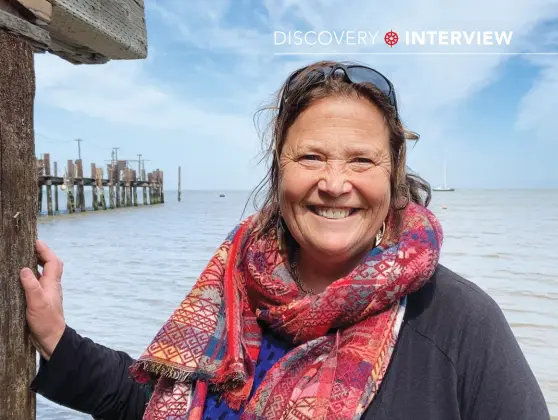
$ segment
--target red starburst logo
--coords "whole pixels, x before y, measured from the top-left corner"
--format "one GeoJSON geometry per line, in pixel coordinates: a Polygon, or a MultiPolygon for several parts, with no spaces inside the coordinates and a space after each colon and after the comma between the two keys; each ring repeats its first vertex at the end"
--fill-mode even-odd
{"type": "Polygon", "coordinates": [[[398,43],[399,39],[398,34],[392,30],[391,30],[385,34],[384,39],[385,43],[391,47],[389,48],[391,48],[398,43]]]}

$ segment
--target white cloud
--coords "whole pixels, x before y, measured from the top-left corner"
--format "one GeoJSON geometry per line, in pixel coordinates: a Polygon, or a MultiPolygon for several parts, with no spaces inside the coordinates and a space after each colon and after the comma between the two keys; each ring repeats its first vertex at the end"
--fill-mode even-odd
{"type": "Polygon", "coordinates": [[[103,65],[75,66],[49,54],[36,57],[37,91],[37,102],[78,114],[109,122],[127,125],[133,128],[145,128],[161,130],[182,130],[187,129],[192,136],[212,137],[222,135],[224,127],[238,134],[237,139],[248,139],[252,131],[252,127],[248,119],[232,114],[221,114],[198,106],[194,100],[184,100],[175,94],[172,87],[150,78],[144,70],[145,61],[110,62],[103,65]]]}
{"type": "Polygon", "coordinates": [[[515,127],[520,130],[531,131],[536,133],[538,138],[544,139],[555,144],[558,131],[558,120],[557,116],[558,108],[558,60],[554,57],[551,59],[545,57],[534,60],[540,67],[540,75],[530,90],[522,99],[519,105],[517,121],[515,127]]]}

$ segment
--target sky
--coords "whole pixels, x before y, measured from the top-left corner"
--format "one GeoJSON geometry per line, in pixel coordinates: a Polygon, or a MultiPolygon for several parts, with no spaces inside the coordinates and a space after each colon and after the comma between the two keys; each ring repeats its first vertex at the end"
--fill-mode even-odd
{"type": "Polygon", "coordinates": [[[372,66],[387,76],[395,86],[404,126],[422,135],[419,143],[409,144],[408,165],[435,187],[443,183],[445,162],[449,186],[459,188],[558,188],[558,37],[558,0],[506,0],[447,2],[440,0],[403,0],[390,4],[369,0],[145,0],[149,54],[144,60],[114,61],[101,65],[74,65],[50,54],[36,55],[35,135],[37,156],[48,152],[62,169],[68,159],[78,159],[78,138],[82,139],[81,152],[86,172],[90,162],[105,166],[116,146],[119,159],[145,159],[146,170],[163,169],[166,190],[177,189],[178,165],[182,167],[182,188],[186,190],[249,190],[255,187],[266,171],[261,160],[261,131],[254,124],[255,113],[269,103],[291,71],[320,59],[349,60],[372,66]],[[466,31],[494,31],[512,33],[511,42],[494,45],[405,45],[405,33],[413,31],[466,31]],[[282,36],[290,31],[311,34],[301,45],[287,44],[282,36]],[[391,47],[384,42],[384,33],[397,31],[399,42],[391,47]],[[347,35],[360,31],[371,36],[351,43],[347,35]],[[311,31],[322,34],[318,42],[311,31]],[[328,44],[328,34],[337,41],[328,44]]]}

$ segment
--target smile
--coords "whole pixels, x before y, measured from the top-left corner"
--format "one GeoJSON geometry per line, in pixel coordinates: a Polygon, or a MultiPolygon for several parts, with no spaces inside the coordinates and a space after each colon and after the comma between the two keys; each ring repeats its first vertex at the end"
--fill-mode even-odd
{"type": "Polygon", "coordinates": [[[335,208],[309,205],[308,208],[315,214],[322,217],[329,219],[343,219],[349,217],[355,213],[360,209],[356,208],[335,208]]]}

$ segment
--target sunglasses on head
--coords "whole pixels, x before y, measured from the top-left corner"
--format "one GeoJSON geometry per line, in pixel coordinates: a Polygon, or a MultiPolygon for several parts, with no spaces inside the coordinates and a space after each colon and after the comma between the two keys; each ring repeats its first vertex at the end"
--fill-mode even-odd
{"type": "Polygon", "coordinates": [[[325,80],[339,72],[342,72],[345,80],[351,83],[369,83],[373,85],[387,97],[389,102],[395,109],[398,112],[396,97],[393,84],[383,75],[372,68],[360,65],[345,65],[338,63],[334,65],[324,66],[312,70],[303,81],[297,80],[303,70],[299,70],[291,75],[287,82],[281,98],[279,109],[281,110],[286,100],[286,98],[294,83],[303,83],[308,86],[321,82],[325,80]]]}

